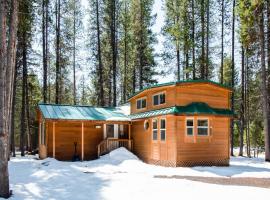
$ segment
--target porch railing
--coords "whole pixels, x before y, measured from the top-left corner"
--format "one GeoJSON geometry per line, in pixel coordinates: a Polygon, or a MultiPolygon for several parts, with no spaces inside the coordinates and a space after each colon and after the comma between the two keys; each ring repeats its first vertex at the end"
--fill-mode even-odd
{"type": "Polygon", "coordinates": [[[108,139],[103,140],[98,146],[98,157],[107,153],[111,152],[111,151],[120,147],[124,147],[129,150],[132,151],[132,140],[126,139],[106,138],[108,139]]]}

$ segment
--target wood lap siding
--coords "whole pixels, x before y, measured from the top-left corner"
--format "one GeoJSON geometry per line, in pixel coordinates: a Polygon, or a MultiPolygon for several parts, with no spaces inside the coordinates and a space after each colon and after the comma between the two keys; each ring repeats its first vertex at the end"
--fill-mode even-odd
{"type": "Polygon", "coordinates": [[[176,156],[175,123],[174,116],[161,116],[154,119],[158,119],[158,124],[161,117],[166,119],[166,140],[164,141],[160,141],[160,135],[159,124],[158,127],[158,140],[153,142],[152,137],[152,119],[154,118],[150,118],[148,119],[150,126],[149,128],[146,132],[144,129],[144,119],[138,121],[134,121],[132,124],[132,138],[134,143],[133,148],[135,154],[143,160],[147,162],[151,160],[155,160],[170,161],[175,162],[176,160],[176,156]]]}
{"type": "MultiPolygon", "coordinates": [[[[176,132],[177,139],[177,161],[187,161],[191,163],[199,161],[214,161],[218,159],[229,159],[228,153],[229,151],[229,146],[228,142],[229,138],[229,118],[221,117],[209,117],[210,121],[210,126],[212,126],[212,136],[198,136],[197,141],[193,143],[185,140],[188,136],[186,136],[185,131],[185,116],[177,116],[177,134],[176,132]],[[202,140],[198,140],[199,137],[202,140]]],[[[206,117],[208,116],[203,116],[206,117]]]]}
{"type": "MultiPolygon", "coordinates": [[[[77,142],[77,152],[81,159],[81,148],[82,142],[81,133],[82,123],[74,122],[68,122],[65,121],[61,122],[55,122],[55,153],[56,159],[61,160],[71,160],[74,153],[74,142],[77,142]]],[[[95,129],[95,123],[88,122],[84,122],[84,160],[88,160],[97,158],[97,146],[103,139],[103,129],[95,129]]],[[[48,151],[48,156],[53,158],[53,122],[47,122],[48,130],[48,141],[47,145],[48,151]]]]}
{"type": "Polygon", "coordinates": [[[193,102],[202,102],[207,103],[210,107],[217,108],[226,108],[226,109],[230,108],[230,105],[228,100],[229,98],[229,93],[227,90],[219,89],[213,86],[205,84],[194,84],[196,85],[191,85],[187,86],[183,85],[184,86],[177,86],[176,89],[177,99],[176,104],[179,105],[187,105],[193,102]]]}
{"type": "Polygon", "coordinates": [[[131,100],[131,113],[135,113],[144,112],[151,110],[160,109],[162,108],[174,106],[175,98],[175,87],[173,86],[168,86],[166,87],[154,88],[150,90],[147,90],[143,92],[135,98],[131,100]],[[165,92],[166,94],[166,103],[161,105],[155,106],[153,106],[153,100],[152,96],[157,93],[161,93],[159,92],[165,92]],[[147,104],[146,109],[138,110],[136,108],[136,100],[141,98],[143,97],[147,97],[147,104]]]}

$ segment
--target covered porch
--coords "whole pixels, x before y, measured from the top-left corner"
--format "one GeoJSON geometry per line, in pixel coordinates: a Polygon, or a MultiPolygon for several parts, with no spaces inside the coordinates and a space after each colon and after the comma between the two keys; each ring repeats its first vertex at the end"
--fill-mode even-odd
{"type": "Polygon", "coordinates": [[[124,147],[131,151],[132,151],[131,127],[131,120],[117,108],[99,108],[87,106],[78,106],[56,105],[41,104],[38,111],[39,131],[39,154],[41,159],[48,157],[52,157],[61,160],[73,160],[74,156],[77,156],[77,160],[89,160],[97,158],[102,155],[110,152],[110,151],[120,147],[124,147]]]}

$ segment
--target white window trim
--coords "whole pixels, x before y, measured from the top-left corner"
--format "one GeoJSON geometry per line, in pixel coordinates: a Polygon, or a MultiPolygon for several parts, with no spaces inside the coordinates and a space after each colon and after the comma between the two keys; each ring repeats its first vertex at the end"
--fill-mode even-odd
{"type": "Polygon", "coordinates": [[[185,123],[186,131],[185,129],[186,132],[186,136],[191,137],[195,136],[194,135],[194,131],[195,127],[194,125],[195,121],[194,117],[188,117],[187,119],[186,117],[185,123]],[[187,121],[189,120],[193,120],[193,126],[187,126],[187,121]],[[193,134],[192,135],[188,135],[188,131],[187,130],[189,128],[193,128],[193,134]]]}
{"type": "Polygon", "coordinates": [[[159,126],[158,127],[159,122],[158,118],[153,118],[152,121],[152,125],[151,123],[152,129],[152,134],[151,138],[152,136],[152,141],[159,141],[158,140],[158,130],[159,126]],[[155,130],[157,131],[157,139],[155,140],[153,138],[154,130],[155,130]],[[153,128],[153,123],[154,125],[153,121],[156,121],[157,125],[157,128],[156,129],[153,128]]]}
{"type": "Polygon", "coordinates": [[[152,95],[152,105],[154,106],[158,106],[165,105],[167,100],[166,95],[166,91],[161,91],[163,92],[159,92],[152,95]],[[161,104],[160,103],[160,96],[161,94],[165,94],[165,102],[161,104]],[[158,94],[158,104],[156,105],[154,105],[154,96],[157,96],[158,94]]]}
{"type": "Polygon", "coordinates": [[[166,142],[166,133],[167,133],[166,129],[167,125],[167,121],[166,118],[160,118],[159,123],[160,131],[159,129],[160,137],[160,141],[165,142],[166,142]],[[161,138],[161,130],[164,130],[165,132],[165,138],[163,141],[161,138]],[[161,120],[165,120],[165,129],[162,129],[161,126],[161,120]]]}
{"type": "Polygon", "coordinates": [[[147,108],[147,97],[143,97],[136,99],[136,110],[143,110],[147,108]],[[146,101],[146,106],[143,108],[138,108],[137,106],[137,102],[142,100],[145,99],[146,101]]]}
{"type": "Polygon", "coordinates": [[[210,129],[209,122],[209,118],[197,118],[197,127],[196,125],[197,131],[197,135],[200,137],[206,137],[210,135],[209,133],[210,129]],[[199,127],[200,128],[207,128],[207,135],[199,135],[198,132],[199,127]],[[200,120],[207,120],[207,122],[208,126],[198,126],[198,121],[200,120]]]}

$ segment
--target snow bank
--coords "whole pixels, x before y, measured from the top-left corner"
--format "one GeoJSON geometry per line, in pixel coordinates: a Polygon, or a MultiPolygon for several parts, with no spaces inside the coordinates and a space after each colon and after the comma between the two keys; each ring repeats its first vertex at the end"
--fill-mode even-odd
{"type": "Polygon", "coordinates": [[[136,156],[125,148],[123,147],[116,149],[112,151],[108,154],[102,157],[105,157],[103,158],[110,157],[111,160],[122,162],[128,160],[139,160],[137,156],[136,156]]]}

